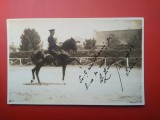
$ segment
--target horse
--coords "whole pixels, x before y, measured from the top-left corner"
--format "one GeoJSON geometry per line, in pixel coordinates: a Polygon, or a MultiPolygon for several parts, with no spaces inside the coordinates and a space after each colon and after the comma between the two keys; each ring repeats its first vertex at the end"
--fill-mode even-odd
{"type": "Polygon", "coordinates": [[[71,38],[67,40],[63,43],[63,45],[59,47],[59,50],[62,51],[60,54],[56,55],[52,55],[49,53],[43,50],[39,50],[34,52],[31,56],[31,60],[35,65],[36,66],[32,69],[32,73],[33,79],[31,81],[32,84],[35,79],[35,74],[36,72],[36,76],[39,84],[41,84],[39,77],[39,72],[42,66],[48,65],[52,65],[53,67],[53,64],[57,66],[57,67],[62,66],[62,70],[63,76],[62,74],[62,79],[64,82],[65,73],[67,65],[73,62],[73,61],[77,61],[80,64],[79,60],[75,58],[71,58],[69,52],[70,54],[70,51],[76,52],[77,50],[76,41],[72,38],[71,38]]]}

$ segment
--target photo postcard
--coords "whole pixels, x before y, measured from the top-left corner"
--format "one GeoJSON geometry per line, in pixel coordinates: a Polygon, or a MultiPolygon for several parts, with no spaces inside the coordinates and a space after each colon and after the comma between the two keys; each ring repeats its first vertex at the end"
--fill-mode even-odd
{"type": "Polygon", "coordinates": [[[7,19],[7,32],[8,54],[8,88],[7,103],[10,104],[59,105],[145,105],[144,92],[144,18],[58,18],[28,19],[7,19]]]}

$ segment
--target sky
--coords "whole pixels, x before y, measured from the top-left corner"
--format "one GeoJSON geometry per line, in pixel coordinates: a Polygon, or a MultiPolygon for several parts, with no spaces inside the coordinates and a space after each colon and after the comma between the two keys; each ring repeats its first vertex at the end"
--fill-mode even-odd
{"type": "Polygon", "coordinates": [[[143,25],[142,18],[48,18],[42,19],[8,19],[7,22],[7,36],[8,42],[9,44],[14,43],[14,45],[18,47],[20,43],[20,37],[23,33],[26,28],[34,29],[39,33],[41,40],[42,42],[43,40],[43,47],[44,49],[48,47],[48,40],[47,42],[48,37],[50,34],[48,30],[51,29],[55,29],[55,33],[54,37],[56,37],[58,42],[63,42],[68,39],[72,37],[75,38],[79,38],[79,40],[83,40],[93,38],[95,37],[95,31],[105,31],[120,30],[135,29],[139,29],[143,28],[143,25]]]}

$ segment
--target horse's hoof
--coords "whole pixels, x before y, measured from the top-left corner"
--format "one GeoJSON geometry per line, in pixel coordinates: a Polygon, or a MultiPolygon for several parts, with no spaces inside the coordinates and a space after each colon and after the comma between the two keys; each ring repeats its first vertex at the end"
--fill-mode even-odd
{"type": "Polygon", "coordinates": [[[31,83],[33,83],[33,80],[31,80],[31,83]]]}

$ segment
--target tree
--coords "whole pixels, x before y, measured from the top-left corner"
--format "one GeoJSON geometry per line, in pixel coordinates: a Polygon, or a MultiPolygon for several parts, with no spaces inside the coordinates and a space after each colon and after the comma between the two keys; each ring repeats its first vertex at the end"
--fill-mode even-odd
{"type": "Polygon", "coordinates": [[[110,35],[106,35],[109,37],[106,37],[106,41],[108,45],[108,47],[113,48],[111,49],[115,49],[117,46],[121,45],[121,43],[118,39],[118,37],[116,37],[116,35],[112,33],[108,34],[110,35]]]}
{"type": "Polygon", "coordinates": [[[141,29],[139,30],[138,30],[136,35],[132,36],[128,42],[128,45],[133,46],[134,46],[135,49],[140,50],[141,50],[142,44],[142,29],[141,29]]]}
{"type": "Polygon", "coordinates": [[[34,31],[36,30],[34,29],[27,28],[29,29],[25,29],[23,34],[21,35],[20,40],[21,38],[21,43],[19,49],[21,51],[34,51],[40,49],[42,47],[43,43],[42,43],[39,35],[38,32],[34,31]]]}
{"type": "Polygon", "coordinates": [[[84,43],[83,41],[84,47],[86,49],[95,49],[96,40],[92,39],[86,39],[84,43]]]}

